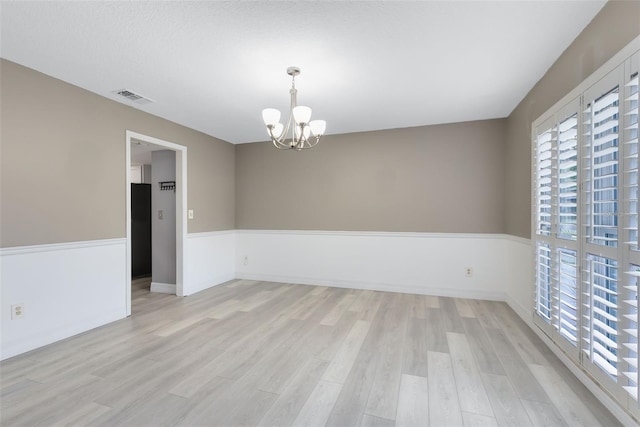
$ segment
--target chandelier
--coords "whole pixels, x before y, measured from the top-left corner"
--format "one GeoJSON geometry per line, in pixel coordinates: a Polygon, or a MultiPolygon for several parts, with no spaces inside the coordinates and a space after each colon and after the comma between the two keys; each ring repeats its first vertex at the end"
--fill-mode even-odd
{"type": "Polygon", "coordinates": [[[262,116],[269,135],[274,146],[279,149],[293,149],[299,151],[303,149],[311,148],[318,144],[320,137],[325,133],[326,123],[324,120],[316,120],[310,121],[312,111],[310,107],[297,105],[295,82],[295,77],[300,74],[300,68],[292,66],[287,68],[287,74],[292,76],[292,86],[290,90],[291,99],[290,112],[286,127],[280,122],[281,112],[273,108],[267,108],[262,111],[262,116]],[[287,136],[291,130],[291,138],[287,141],[287,136]]]}

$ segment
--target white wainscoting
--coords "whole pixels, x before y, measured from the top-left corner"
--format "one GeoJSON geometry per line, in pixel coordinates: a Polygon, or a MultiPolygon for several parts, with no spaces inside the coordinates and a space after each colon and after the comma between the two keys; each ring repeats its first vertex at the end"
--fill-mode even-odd
{"type": "Polygon", "coordinates": [[[237,230],[235,269],[237,278],[388,291],[495,300],[506,300],[507,236],[499,234],[419,233],[376,232],[338,232],[316,231],[237,230]],[[473,267],[473,277],[465,277],[465,267],[473,267]]]}
{"type": "Polygon", "coordinates": [[[533,312],[534,290],[535,274],[534,276],[533,254],[530,239],[513,236],[509,236],[505,241],[505,262],[506,266],[505,277],[505,283],[506,301],[515,312],[522,318],[527,318],[530,323],[533,312]]]}
{"type": "Polygon", "coordinates": [[[122,318],[126,317],[126,297],[124,284],[126,277],[126,239],[109,239],[94,241],[6,248],[0,250],[1,279],[1,302],[0,306],[1,330],[1,359],[5,359],[122,318]],[[22,318],[11,320],[11,304],[24,303],[24,314],[22,318]]]}
{"type": "Polygon", "coordinates": [[[186,296],[225,282],[235,278],[235,247],[236,243],[234,230],[221,231],[187,234],[187,248],[185,260],[185,282],[183,286],[183,292],[186,296]]]}

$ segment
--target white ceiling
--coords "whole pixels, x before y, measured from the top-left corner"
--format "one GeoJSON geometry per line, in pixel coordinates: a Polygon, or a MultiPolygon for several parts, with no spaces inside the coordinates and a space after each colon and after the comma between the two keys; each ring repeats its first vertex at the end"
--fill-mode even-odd
{"type": "Polygon", "coordinates": [[[261,2],[216,1],[176,2],[10,2],[1,1],[1,56],[96,93],[236,144],[267,139],[260,111],[269,106],[288,112],[290,79],[285,68],[297,64],[303,71],[296,81],[299,104],[312,106],[313,117],[327,120],[327,134],[332,134],[506,117],[607,1],[475,1],[261,2]],[[124,87],[155,101],[141,106],[111,93],[124,87]]]}

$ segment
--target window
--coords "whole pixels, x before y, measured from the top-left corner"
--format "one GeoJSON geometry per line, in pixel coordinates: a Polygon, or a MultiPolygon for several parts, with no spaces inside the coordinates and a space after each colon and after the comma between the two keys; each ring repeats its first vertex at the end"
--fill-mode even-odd
{"type": "Polygon", "coordinates": [[[627,410],[636,417],[640,417],[640,407],[638,403],[638,281],[640,277],[640,250],[638,224],[640,214],[639,191],[638,98],[640,53],[636,46],[622,62],[604,65],[607,70],[600,70],[533,124],[532,141],[533,156],[532,174],[533,198],[532,235],[535,251],[535,297],[534,322],[577,364],[581,366],[627,410]]]}

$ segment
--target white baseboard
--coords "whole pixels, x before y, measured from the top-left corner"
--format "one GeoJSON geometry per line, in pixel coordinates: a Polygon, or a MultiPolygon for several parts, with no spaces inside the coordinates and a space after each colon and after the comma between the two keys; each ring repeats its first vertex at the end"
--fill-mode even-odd
{"type": "Polygon", "coordinates": [[[439,288],[421,285],[414,285],[357,281],[338,280],[329,278],[324,279],[320,278],[292,276],[275,275],[256,273],[240,273],[236,275],[236,279],[263,281],[333,287],[353,289],[426,295],[461,298],[468,298],[485,300],[502,301],[506,300],[504,292],[491,292],[463,290],[446,288],[439,288]]]}
{"type": "Polygon", "coordinates": [[[174,284],[169,284],[165,283],[155,282],[151,281],[150,291],[153,292],[171,294],[175,295],[176,293],[176,285],[174,284]]]}

